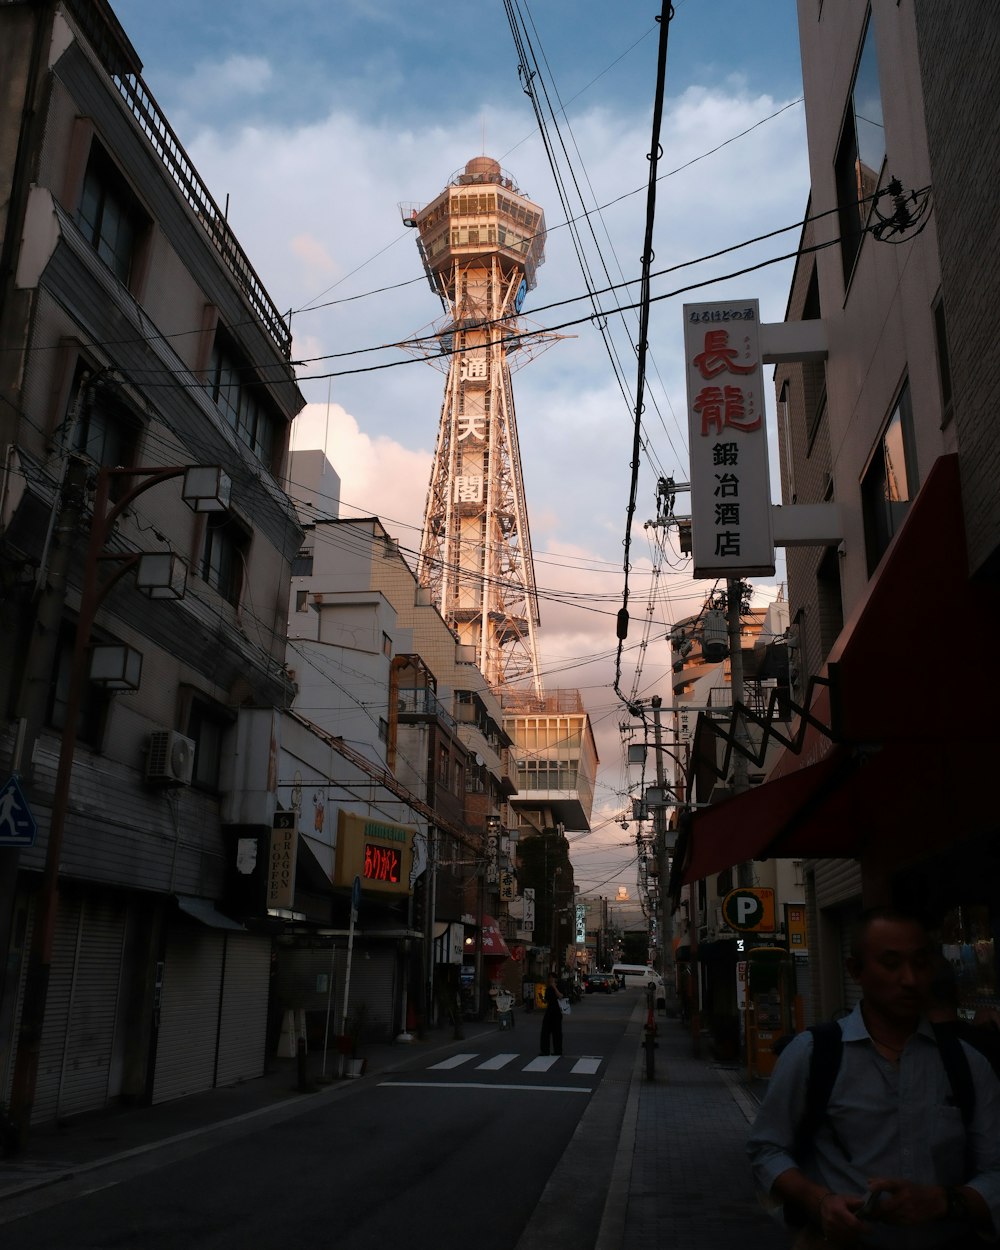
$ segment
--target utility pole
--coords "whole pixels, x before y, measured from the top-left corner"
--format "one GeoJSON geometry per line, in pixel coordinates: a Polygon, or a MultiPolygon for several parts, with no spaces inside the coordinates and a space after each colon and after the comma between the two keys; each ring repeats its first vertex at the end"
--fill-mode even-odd
{"type": "MultiPolygon", "coordinates": [[[[737,719],[736,706],[744,702],[744,676],[743,672],[741,615],[743,584],[739,579],[727,579],[727,623],[730,659],[731,685],[731,696],[733,707],[732,731],[735,739],[740,745],[747,745],[747,734],[745,721],[741,718],[737,719]]],[[[733,757],[732,785],[734,794],[744,793],[748,788],[748,759],[740,750],[734,750],[733,757]]],[[[752,867],[747,861],[738,865],[738,884],[743,887],[752,885],[752,867]]]]}
{"type": "MultiPolygon", "coordinates": [[[[665,988],[665,1007],[669,1013],[675,1006],[675,978],[672,915],[667,887],[668,874],[667,821],[665,804],[661,803],[653,807],[654,842],[658,874],[657,878],[660,909],[660,949],[661,973],[665,988]]],[[[651,703],[653,712],[657,786],[662,795],[665,791],[665,772],[663,756],[660,696],[652,696],[651,703]]]]}

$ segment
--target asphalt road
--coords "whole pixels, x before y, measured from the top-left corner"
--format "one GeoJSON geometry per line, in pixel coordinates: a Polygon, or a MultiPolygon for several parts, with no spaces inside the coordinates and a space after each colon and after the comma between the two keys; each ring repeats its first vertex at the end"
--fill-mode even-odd
{"type": "Polygon", "coordinates": [[[623,1035],[639,991],[587,996],[564,1022],[564,1055],[542,1059],[537,1054],[542,1013],[518,1014],[516,1029],[492,1032],[431,1055],[401,1050],[401,1061],[390,1070],[347,1087],[305,1112],[231,1127],[101,1170],[101,1174],[31,1195],[0,1210],[0,1244],[6,1250],[186,1250],[365,1250],[401,1244],[413,1250],[473,1245],[479,1250],[528,1250],[558,1242],[583,1250],[595,1245],[636,1049],[623,1035]]]}

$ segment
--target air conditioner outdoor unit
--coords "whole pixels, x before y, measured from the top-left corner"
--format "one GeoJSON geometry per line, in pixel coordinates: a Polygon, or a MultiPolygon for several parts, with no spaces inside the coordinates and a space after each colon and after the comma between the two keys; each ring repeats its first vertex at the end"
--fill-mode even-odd
{"type": "Polygon", "coordinates": [[[145,780],[149,783],[160,785],[190,785],[192,780],[195,748],[195,742],[175,731],[162,730],[153,732],[150,736],[146,760],[145,780]]]}

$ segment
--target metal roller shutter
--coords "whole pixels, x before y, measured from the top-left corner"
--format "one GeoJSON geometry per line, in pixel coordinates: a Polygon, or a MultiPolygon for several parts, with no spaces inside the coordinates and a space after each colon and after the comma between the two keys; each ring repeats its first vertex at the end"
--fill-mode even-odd
{"type": "Polygon", "coordinates": [[[31,1119],[33,1124],[54,1120],[58,1114],[59,1093],[66,1045],[69,1016],[72,1001],[73,975],[79,943],[81,916],[81,904],[78,898],[60,898],[53,944],[51,971],[45,1007],[45,1016],[40,1047],[35,1095],[31,1119]]]}
{"type": "Polygon", "coordinates": [[[820,909],[831,907],[849,900],[860,900],[862,893],[861,867],[859,861],[851,859],[825,859],[815,861],[815,881],[816,903],[820,909]]]}
{"type": "Polygon", "coordinates": [[[364,1004],[365,1034],[383,1040],[391,1037],[396,1024],[395,1014],[396,954],[395,947],[380,948],[359,952],[356,946],[353,955],[348,1012],[349,1018],[364,1004]]]}
{"type": "Polygon", "coordinates": [[[164,968],[153,1093],[155,1103],[211,1088],[214,1081],[219,1004],[223,965],[224,936],[206,928],[196,928],[174,923],[170,927],[164,968]]]}
{"type": "Polygon", "coordinates": [[[215,1085],[226,1085],[262,1075],[264,1067],[270,968],[271,945],[270,938],[229,934],[226,939],[225,961],[219,1029],[215,1085]]]}
{"type": "Polygon", "coordinates": [[[65,1056],[57,1108],[59,1116],[68,1116],[104,1107],[121,1090],[109,1088],[119,1008],[121,973],[126,927],[126,907],[120,903],[86,900],[82,908],[70,1011],[65,1042],[65,1056]]]}

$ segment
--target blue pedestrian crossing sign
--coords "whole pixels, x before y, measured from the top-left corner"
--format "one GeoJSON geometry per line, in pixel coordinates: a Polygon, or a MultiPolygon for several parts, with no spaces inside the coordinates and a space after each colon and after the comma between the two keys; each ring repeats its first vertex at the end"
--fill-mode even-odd
{"type": "Polygon", "coordinates": [[[0,847],[28,847],[34,844],[37,831],[37,824],[20,784],[18,775],[14,773],[0,791],[0,847]]]}

